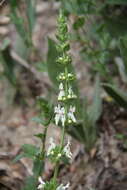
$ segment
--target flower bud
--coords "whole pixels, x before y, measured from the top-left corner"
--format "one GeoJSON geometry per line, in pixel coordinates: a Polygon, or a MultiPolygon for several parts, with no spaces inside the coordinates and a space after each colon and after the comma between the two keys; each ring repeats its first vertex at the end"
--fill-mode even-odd
{"type": "Polygon", "coordinates": [[[65,65],[70,64],[72,60],[70,56],[68,55],[64,55],[62,56],[57,59],[57,63],[59,63],[65,65]]]}

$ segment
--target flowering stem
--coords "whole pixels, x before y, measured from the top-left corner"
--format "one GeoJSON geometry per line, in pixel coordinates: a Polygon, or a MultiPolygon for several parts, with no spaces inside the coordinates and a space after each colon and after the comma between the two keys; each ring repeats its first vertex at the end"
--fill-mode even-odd
{"type": "Polygon", "coordinates": [[[42,140],[41,141],[42,145],[41,146],[41,150],[40,154],[39,159],[41,162],[40,170],[39,171],[38,176],[41,176],[42,174],[43,169],[44,171],[45,163],[45,156],[46,158],[45,151],[45,144],[47,132],[48,127],[46,126],[45,126],[42,140]]]}
{"type": "MultiPolygon", "coordinates": [[[[60,145],[56,145],[53,141],[53,139],[50,140],[50,145],[47,151],[47,155],[55,165],[54,173],[53,177],[50,182],[46,182],[46,183],[41,180],[39,180],[40,184],[39,187],[40,189],[51,190],[69,189],[69,183],[65,186],[61,183],[58,187],[57,180],[59,169],[60,162],[66,159],[69,161],[69,159],[72,159],[72,154],[70,148],[70,144],[69,140],[65,147],[64,144],[66,128],[66,127],[72,123],[76,123],[75,112],[75,107],[73,104],[73,99],[77,98],[77,97],[73,91],[71,84],[71,83],[75,78],[74,74],[70,71],[69,73],[68,67],[71,62],[72,61],[71,56],[68,52],[70,48],[69,42],[68,39],[68,30],[67,26],[66,19],[62,11],[60,11],[60,15],[58,19],[58,32],[56,36],[59,42],[56,47],[57,47],[59,54],[59,55],[56,61],[59,65],[60,63],[62,67],[63,65],[62,71],[64,71],[58,74],[57,78],[60,83],[59,84],[59,90],[60,90],[57,98],[58,100],[58,104],[54,109],[54,113],[55,113],[54,117],[55,123],[58,127],[59,123],[61,123],[62,130],[60,142],[60,145]],[[71,105],[71,101],[72,99],[72,103],[71,105]]],[[[45,158],[45,142],[47,130],[45,126],[44,132],[44,136],[42,140],[42,158],[45,158]]]]}
{"type": "MultiPolygon", "coordinates": [[[[62,130],[62,134],[60,146],[60,153],[62,150],[64,145],[65,133],[66,125],[64,125],[62,130]]],[[[59,164],[59,160],[56,164],[54,174],[54,180],[55,182],[58,174],[59,164]]],[[[68,82],[66,77],[65,84],[65,95],[67,98],[68,92],[68,82]]],[[[65,117],[67,120],[68,106],[67,102],[64,103],[65,113],[65,117]]],[[[68,70],[66,65],[65,67],[65,76],[69,75],[68,74],[68,70]]]]}
{"type": "MultiPolygon", "coordinates": [[[[59,124],[59,120],[62,124],[62,131],[60,144],[57,155],[59,155],[57,157],[54,174],[53,178],[54,188],[53,190],[56,190],[55,186],[59,170],[59,165],[62,158],[62,156],[66,156],[69,159],[71,159],[72,155],[70,151],[70,146],[69,148],[70,143],[68,141],[68,143],[64,148],[64,143],[66,128],[66,126],[70,123],[76,122],[75,116],[74,114],[75,110],[75,106],[71,105],[70,104],[70,100],[76,98],[76,96],[73,91],[71,86],[70,81],[74,80],[75,77],[74,76],[71,72],[68,72],[68,66],[71,62],[72,61],[71,57],[67,52],[69,51],[70,47],[68,40],[68,30],[67,26],[66,19],[62,11],[60,11],[60,15],[58,19],[58,31],[57,36],[56,36],[59,42],[58,46],[57,44],[58,51],[60,54],[58,58],[57,59],[57,63],[61,64],[64,68],[64,72],[63,73],[61,72],[58,76],[58,80],[60,81],[59,88],[60,91],[58,97],[58,101],[60,101],[60,102],[56,108],[55,106],[55,122],[57,126],[59,124]]],[[[68,188],[68,186],[65,187],[68,188]]]]}
{"type": "MultiPolygon", "coordinates": [[[[60,150],[63,148],[65,135],[65,126],[64,124],[62,132],[61,145],[60,150]]],[[[67,120],[68,107],[66,101],[64,106],[65,108],[65,117],[67,120]]],[[[66,78],[65,85],[65,96],[67,96],[68,84],[67,79],[66,78]]],[[[67,77],[68,72],[67,67],[65,67],[65,74],[67,77]]]]}
{"type": "MultiPolygon", "coordinates": [[[[61,152],[64,145],[65,132],[66,126],[64,125],[62,130],[62,134],[60,146],[60,152],[61,152]]],[[[54,173],[54,177],[53,178],[55,183],[58,174],[59,164],[59,160],[56,164],[54,173]]],[[[67,79],[65,82],[65,97],[67,95],[68,85],[67,79]]],[[[65,103],[64,107],[65,105],[65,116],[67,119],[68,108],[67,104],[65,103]]],[[[65,74],[67,77],[68,72],[67,67],[65,67],[65,74]]]]}
{"type": "MultiPolygon", "coordinates": [[[[60,148],[60,152],[61,152],[64,144],[65,132],[65,124],[63,127],[61,141],[60,148]]],[[[58,175],[59,165],[59,160],[56,164],[53,178],[54,182],[56,182],[56,179],[58,175]]],[[[55,189],[54,188],[54,190],[55,190],[55,189]]]]}

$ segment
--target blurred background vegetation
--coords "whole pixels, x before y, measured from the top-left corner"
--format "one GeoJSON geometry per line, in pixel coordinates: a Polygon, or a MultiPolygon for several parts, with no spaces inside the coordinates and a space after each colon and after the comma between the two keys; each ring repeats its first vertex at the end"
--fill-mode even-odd
{"type": "MultiPolygon", "coordinates": [[[[54,124],[53,117],[53,108],[57,101],[56,96],[58,92],[58,84],[57,77],[58,73],[62,71],[62,67],[60,67],[56,61],[59,54],[56,47],[57,43],[55,35],[56,29],[57,18],[60,8],[63,10],[67,18],[69,33],[69,38],[71,46],[72,63],[68,69],[76,74],[76,79],[73,84],[74,90],[78,97],[76,101],[78,122],[74,125],[67,126],[67,133],[80,144],[83,144],[83,152],[85,146],[85,152],[92,157],[97,151],[98,143],[99,139],[105,142],[106,137],[101,139],[102,133],[106,131],[109,136],[111,135],[122,142],[122,150],[127,152],[127,132],[126,125],[127,93],[126,94],[127,85],[127,0],[39,0],[5,0],[0,5],[0,92],[1,96],[0,101],[0,113],[10,111],[9,107],[18,108],[22,109],[23,116],[26,120],[26,109],[38,111],[31,116],[29,120],[33,117],[34,121],[45,125],[48,123],[54,124]],[[115,121],[120,118],[124,119],[125,128],[120,126],[114,132],[111,128],[115,121]]],[[[28,120],[25,125],[29,124],[28,120]]]]}
{"type": "MultiPolygon", "coordinates": [[[[78,82],[75,82],[74,87],[79,98],[77,102],[78,111],[77,114],[79,119],[78,126],[74,128],[70,126],[67,131],[74,137],[85,144],[87,150],[91,149],[95,142],[97,137],[97,131],[96,124],[102,112],[102,94],[100,90],[103,89],[111,97],[111,101],[115,101],[120,106],[126,109],[127,105],[126,85],[127,81],[127,56],[126,52],[127,48],[127,22],[126,18],[127,14],[127,0],[121,0],[63,0],[55,1],[55,0],[48,3],[57,3],[56,13],[61,8],[63,9],[66,16],[67,16],[70,33],[70,42],[73,44],[78,42],[78,50],[77,54],[79,55],[84,68],[87,68],[92,87],[95,82],[95,86],[93,94],[93,101],[89,102],[87,96],[80,94],[81,89],[78,86],[78,82]],[[84,106],[81,108],[82,102],[84,106]]],[[[14,0],[10,0],[9,2],[4,1],[0,8],[1,12],[5,9],[7,9],[5,17],[1,15],[0,28],[5,28],[4,35],[1,31],[0,42],[0,52],[1,82],[6,81],[8,87],[5,89],[9,102],[24,105],[30,106],[29,97],[32,97],[34,102],[37,96],[41,95],[44,88],[46,96],[50,99],[50,104],[52,105],[54,101],[54,96],[57,92],[58,85],[56,77],[61,68],[57,65],[56,60],[58,53],[56,49],[56,45],[55,38],[47,38],[47,49],[43,55],[43,49],[36,45],[36,41],[34,37],[36,34],[37,15],[39,14],[39,9],[37,9],[37,1],[31,0],[22,0],[18,1],[14,0]],[[6,30],[10,30],[10,35],[6,35],[9,33],[6,30]],[[47,74],[50,80],[49,82],[47,74]]],[[[69,69],[74,71],[74,64],[72,64],[69,69]]]]}

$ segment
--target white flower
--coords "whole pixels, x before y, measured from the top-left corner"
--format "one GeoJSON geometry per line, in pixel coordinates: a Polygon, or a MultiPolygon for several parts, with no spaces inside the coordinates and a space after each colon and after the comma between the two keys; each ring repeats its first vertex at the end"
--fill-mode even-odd
{"type": "Polygon", "coordinates": [[[59,104],[56,108],[55,106],[55,114],[56,112],[55,118],[55,122],[57,126],[60,120],[62,122],[62,126],[64,126],[66,120],[65,113],[65,108],[64,107],[60,107],[60,106],[59,104]]]}
{"type": "Polygon", "coordinates": [[[72,73],[68,73],[68,77],[73,77],[74,75],[72,73]]]}
{"type": "Polygon", "coordinates": [[[43,178],[39,177],[38,180],[40,184],[38,185],[37,189],[43,189],[45,185],[45,182],[41,179],[43,178]]]}
{"type": "Polygon", "coordinates": [[[57,190],[65,190],[69,188],[70,184],[69,182],[68,184],[64,186],[63,184],[62,184],[55,189],[57,190]]]}
{"type": "Polygon", "coordinates": [[[70,148],[70,141],[68,139],[68,142],[66,146],[65,146],[63,150],[67,158],[68,157],[70,159],[72,159],[72,154],[70,148]]]}
{"type": "Polygon", "coordinates": [[[59,121],[61,116],[60,112],[61,114],[61,109],[59,103],[58,106],[55,107],[54,112],[56,113],[55,118],[55,122],[57,126],[59,121]]]}
{"type": "Polygon", "coordinates": [[[68,98],[77,98],[77,97],[74,93],[71,86],[70,86],[68,90],[68,98]]]}
{"type": "Polygon", "coordinates": [[[59,78],[61,80],[65,80],[66,78],[64,73],[60,73],[59,78]]]}
{"type": "Polygon", "coordinates": [[[57,158],[60,158],[62,155],[60,152],[57,156],[57,158]]]}
{"type": "Polygon", "coordinates": [[[76,119],[74,115],[75,110],[75,106],[70,106],[70,108],[68,114],[68,119],[75,123],[76,121],[76,119]]]}
{"type": "Polygon", "coordinates": [[[62,126],[64,126],[66,120],[65,113],[65,108],[63,106],[61,109],[61,118],[62,126]]]}
{"type": "Polygon", "coordinates": [[[65,97],[65,93],[63,83],[60,83],[59,88],[60,91],[58,96],[58,100],[63,100],[65,97]]]}
{"type": "Polygon", "coordinates": [[[50,145],[47,151],[47,156],[51,155],[53,153],[53,149],[56,147],[56,143],[55,145],[54,141],[52,137],[49,139],[49,143],[50,145]]]}

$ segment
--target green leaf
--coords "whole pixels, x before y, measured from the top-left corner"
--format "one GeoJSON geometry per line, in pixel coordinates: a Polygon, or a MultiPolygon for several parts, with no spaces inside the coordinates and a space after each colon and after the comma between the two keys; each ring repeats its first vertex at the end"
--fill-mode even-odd
{"type": "Polygon", "coordinates": [[[26,37],[26,32],[24,28],[24,21],[21,17],[20,19],[17,14],[15,8],[11,14],[11,19],[12,21],[15,25],[18,32],[23,39],[24,39],[25,35],[26,37]]]}
{"type": "Polygon", "coordinates": [[[24,153],[27,157],[32,158],[34,158],[37,154],[38,156],[39,150],[40,152],[39,148],[33,145],[29,144],[24,144],[22,147],[24,153]]]}
{"type": "Polygon", "coordinates": [[[97,76],[96,79],[94,94],[94,97],[92,106],[90,106],[89,113],[89,120],[95,125],[96,122],[99,118],[102,112],[102,104],[101,95],[100,80],[99,76],[97,76]]]}
{"type": "Polygon", "coordinates": [[[53,106],[49,101],[42,97],[38,97],[37,101],[37,105],[39,109],[40,113],[39,119],[38,117],[36,120],[36,121],[39,120],[37,121],[44,125],[46,126],[49,125],[50,121],[51,122],[52,117],[54,113],[53,112],[53,106]]]}
{"type": "Polygon", "coordinates": [[[83,26],[85,22],[85,18],[83,17],[78,17],[76,21],[74,22],[73,27],[76,31],[77,30],[83,26]]]}
{"type": "Polygon", "coordinates": [[[119,43],[120,52],[123,60],[126,74],[127,76],[127,36],[120,38],[119,43]]]}
{"type": "Polygon", "coordinates": [[[124,60],[123,62],[122,58],[118,57],[116,57],[115,62],[118,68],[119,73],[123,82],[126,83],[127,81],[127,73],[125,67],[124,60]]]}
{"type": "Polygon", "coordinates": [[[29,49],[24,41],[24,40],[21,36],[21,34],[20,36],[18,32],[15,39],[14,47],[14,51],[19,55],[19,57],[23,58],[23,60],[27,60],[29,55],[30,55],[30,51],[32,50],[29,49]]]}
{"type": "Polygon", "coordinates": [[[34,136],[42,140],[43,139],[45,135],[42,133],[37,133],[39,134],[35,134],[34,136]]]}
{"type": "Polygon", "coordinates": [[[16,76],[14,71],[15,67],[15,62],[12,58],[10,54],[10,48],[8,45],[5,49],[5,46],[2,51],[0,53],[0,60],[3,65],[4,69],[4,74],[7,78],[8,80],[11,84],[12,85],[15,87],[16,87],[17,81],[16,76]]]}
{"type": "Polygon", "coordinates": [[[33,0],[26,0],[27,6],[27,16],[29,25],[29,29],[30,35],[32,33],[35,23],[35,18],[36,20],[35,15],[35,1],[33,0]]]}
{"type": "Polygon", "coordinates": [[[34,160],[33,166],[33,170],[34,176],[38,177],[39,176],[41,175],[44,169],[44,160],[41,160],[37,158],[34,160]]]}
{"type": "Polygon", "coordinates": [[[121,106],[125,108],[127,108],[127,96],[123,91],[116,87],[110,84],[102,84],[102,85],[107,93],[110,95],[108,96],[111,96],[116,102],[117,103],[121,106]]]}
{"type": "Polygon", "coordinates": [[[57,78],[56,78],[61,71],[62,69],[63,71],[63,67],[61,66],[57,63],[56,62],[56,58],[58,57],[58,53],[56,49],[56,44],[53,40],[49,38],[48,41],[48,47],[47,62],[47,66],[48,74],[50,79],[53,83],[55,87],[58,86],[59,82],[58,84],[57,78]]]}
{"type": "Polygon", "coordinates": [[[95,123],[94,124],[93,120],[91,120],[88,110],[88,106],[87,103],[88,105],[86,98],[85,99],[83,103],[83,107],[84,109],[82,114],[83,120],[83,121],[82,125],[84,134],[83,133],[84,138],[84,142],[86,151],[89,152],[93,146],[94,146],[97,139],[97,129],[95,123]]]}
{"type": "Polygon", "coordinates": [[[8,45],[9,46],[11,41],[9,40],[11,39],[6,38],[5,40],[4,38],[1,48],[2,51],[6,49],[7,47],[8,49],[8,45]]]}
{"type": "Polygon", "coordinates": [[[18,161],[24,157],[25,157],[27,156],[23,153],[21,154],[20,154],[14,158],[13,162],[17,162],[18,161]]]}
{"type": "Polygon", "coordinates": [[[25,29],[25,24],[23,18],[19,17],[17,13],[15,8],[11,7],[11,16],[10,14],[11,18],[11,19],[15,26],[17,31],[23,40],[26,45],[29,46],[30,42],[29,39],[29,35],[27,31],[25,29]]]}
{"type": "Polygon", "coordinates": [[[35,64],[35,65],[38,71],[43,72],[47,72],[47,63],[42,61],[38,62],[35,64]]]}

